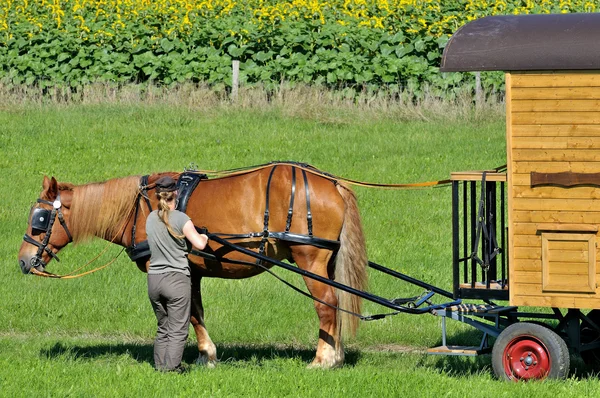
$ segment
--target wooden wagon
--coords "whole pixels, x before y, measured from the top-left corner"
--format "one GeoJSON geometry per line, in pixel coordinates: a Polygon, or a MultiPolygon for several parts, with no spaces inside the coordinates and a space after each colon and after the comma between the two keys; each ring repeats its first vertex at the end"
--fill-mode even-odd
{"type": "MultiPolygon", "coordinates": [[[[528,348],[549,351],[548,343],[535,334],[550,328],[560,336],[571,350],[592,361],[598,357],[600,334],[600,269],[597,265],[600,216],[600,14],[563,14],[554,15],[494,16],[474,21],[462,27],[452,36],[445,49],[440,70],[444,72],[463,71],[506,71],[506,136],[507,158],[506,173],[488,172],[453,173],[454,298],[474,298],[487,300],[509,300],[505,320],[522,332],[513,333],[494,360],[495,372],[510,378],[530,378],[529,367],[510,364],[511,349],[519,348],[524,335],[533,335],[528,348]],[[514,322],[528,316],[539,319],[547,315],[518,313],[516,306],[549,307],[554,312],[546,317],[558,320],[542,325],[514,322]]],[[[441,347],[439,353],[459,353],[465,350],[441,347]]],[[[455,312],[446,315],[461,320],[455,312]]],[[[500,334],[495,349],[508,328],[500,334]]]]}

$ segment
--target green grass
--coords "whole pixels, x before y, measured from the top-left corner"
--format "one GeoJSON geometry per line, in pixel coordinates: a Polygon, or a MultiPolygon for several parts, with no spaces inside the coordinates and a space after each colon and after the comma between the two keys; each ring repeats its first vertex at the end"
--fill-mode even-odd
{"type": "MultiPolygon", "coordinates": [[[[192,395],[312,396],[349,394],[396,396],[489,396],[521,394],[580,396],[599,392],[600,384],[578,361],[574,366],[575,377],[569,381],[512,386],[492,379],[489,358],[466,359],[428,357],[420,352],[441,342],[438,317],[402,315],[362,324],[357,337],[348,343],[347,366],[336,371],[313,371],[304,369],[315,353],[318,324],[312,303],[267,275],[239,281],[205,279],[202,286],[208,330],[218,347],[221,364],[213,370],[198,368],[181,377],[157,374],[151,368],[152,341],[156,322],[147,298],[145,276],[123,255],[108,269],[76,280],[51,280],[21,275],[16,258],[31,205],[39,195],[43,174],[77,184],[129,175],[171,170],[180,171],[192,162],[204,169],[226,169],[280,160],[306,161],[328,172],[354,179],[378,182],[414,182],[447,178],[452,171],[492,168],[505,163],[504,120],[404,121],[391,118],[325,114],[315,117],[290,117],[278,109],[254,110],[218,108],[202,111],[163,106],[91,105],[53,106],[3,107],[0,114],[0,232],[3,239],[0,249],[0,396],[63,395],[87,396],[192,395]]],[[[450,190],[446,188],[394,191],[356,188],[371,260],[449,290],[451,286],[450,190]]],[[[66,274],[96,255],[107,243],[98,241],[63,250],[60,263],[52,262],[48,271],[66,274]]],[[[369,291],[390,298],[420,294],[421,290],[384,276],[371,273],[369,291]]],[[[476,344],[480,335],[463,324],[449,323],[449,332],[452,343],[476,344]]],[[[191,363],[197,355],[192,332],[184,360],[191,363]]],[[[276,273],[302,287],[300,278],[276,269],[276,273]]],[[[388,312],[383,308],[367,302],[365,313],[388,312]]],[[[103,264],[119,251],[115,245],[97,264],[103,264]]]]}

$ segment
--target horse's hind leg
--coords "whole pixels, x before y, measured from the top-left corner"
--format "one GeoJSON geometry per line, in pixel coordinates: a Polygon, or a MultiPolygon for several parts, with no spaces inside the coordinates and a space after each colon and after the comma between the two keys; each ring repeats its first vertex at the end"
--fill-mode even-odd
{"type": "MultiPolygon", "coordinates": [[[[319,329],[319,338],[317,348],[316,355],[309,367],[313,367],[332,368],[342,366],[344,359],[344,354],[340,331],[338,326],[336,309],[330,306],[337,306],[337,298],[334,288],[330,286],[307,277],[303,277],[310,293],[316,298],[329,305],[314,300],[315,308],[320,322],[319,329]]],[[[333,252],[328,250],[305,246],[295,248],[292,255],[297,265],[301,268],[326,278],[332,277],[328,274],[328,264],[333,252]]]]}
{"type": "Polygon", "coordinates": [[[196,363],[201,364],[205,364],[209,367],[214,367],[217,361],[216,352],[216,346],[212,341],[206,329],[204,322],[204,312],[201,295],[200,288],[201,277],[192,275],[192,294],[191,317],[191,322],[196,334],[199,352],[199,356],[196,363]]]}

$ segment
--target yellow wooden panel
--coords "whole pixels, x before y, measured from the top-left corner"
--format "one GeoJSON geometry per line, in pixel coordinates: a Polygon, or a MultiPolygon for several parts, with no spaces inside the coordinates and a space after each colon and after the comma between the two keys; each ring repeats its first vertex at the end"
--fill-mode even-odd
{"type": "Polygon", "coordinates": [[[516,259],[514,263],[510,265],[514,272],[513,275],[518,271],[539,272],[541,273],[542,268],[541,265],[541,259],[535,259],[537,260],[529,259],[516,259]]]}
{"type": "Polygon", "coordinates": [[[515,282],[521,284],[542,284],[542,274],[541,270],[539,271],[527,271],[515,270],[513,277],[515,278],[515,282]]]}
{"type": "Polygon", "coordinates": [[[574,124],[570,125],[513,125],[511,130],[514,137],[596,137],[600,136],[600,125],[577,125],[574,124]]]}
{"type": "Polygon", "coordinates": [[[515,293],[511,297],[509,304],[512,306],[521,306],[544,307],[573,308],[593,308],[600,305],[600,300],[592,300],[591,306],[581,307],[575,307],[575,297],[565,297],[545,295],[524,295],[515,293]]]}
{"type": "MultiPolygon", "coordinates": [[[[563,241],[559,240],[555,240],[550,251],[550,256],[555,249],[562,252],[574,251],[579,252],[583,251],[587,251],[589,247],[588,248],[587,242],[579,241],[573,241],[567,240],[563,241]]],[[[541,240],[540,243],[541,245],[541,240]]]]}
{"type": "MultiPolygon", "coordinates": [[[[517,259],[514,264],[511,264],[515,275],[517,275],[519,271],[531,272],[538,272],[541,276],[542,268],[541,259],[534,260],[532,259],[517,259]]],[[[570,275],[584,275],[588,274],[587,264],[583,264],[580,266],[576,265],[574,267],[572,263],[566,263],[560,264],[560,263],[556,265],[560,271],[564,274],[570,275]]],[[[596,277],[600,276],[600,269],[597,268],[596,277]]],[[[522,279],[517,281],[523,283],[522,279]]]]}
{"type": "Polygon", "coordinates": [[[600,212],[586,212],[564,211],[548,211],[526,210],[524,211],[520,210],[515,212],[514,219],[515,222],[555,223],[578,224],[586,223],[593,224],[600,224],[600,212]]]}
{"type": "Polygon", "coordinates": [[[548,261],[552,262],[554,270],[554,263],[568,263],[581,264],[585,261],[589,261],[589,254],[587,250],[583,251],[563,250],[558,249],[554,250],[551,249],[547,251],[547,257],[548,261]]]}
{"type": "Polygon", "coordinates": [[[527,161],[550,162],[600,162],[600,151],[593,149],[570,149],[564,150],[554,149],[512,149],[513,162],[527,161]]]}
{"type": "Polygon", "coordinates": [[[574,99],[600,99],[600,87],[560,87],[556,88],[550,87],[533,87],[535,88],[527,87],[524,88],[520,87],[513,87],[511,100],[528,99],[565,99],[569,100],[574,99]]]}
{"type": "MultiPolygon", "coordinates": [[[[588,263],[563,263],[557,262],[552,264],[553,270],[552,276],[560,276],[585,275],[589,274],[589,270],[588,263]]],[[[541,269],[540,274],[541,276],[541,269]]]]}
{"type": "Polygon", "coordinates": [[[534,223],[513,223],[512,228],[512,234],[517,235],[535,235],[543,231],[554,231],[577,232],[591,232],[596,233],[598,228],[598,224],[580,224],[534,223]]]}
{"type": "MultiPolygon", "coordinates": [[[[514,294],[519,295],[529,295],[531,296],[545,294],[542,290],[542,283],[541,278],[534,283],[523,283],[516,281],[510,280],[509,283],[510,284],[509,288],[514,294]]],[[[566,294],[562,294],[563,298],[566,294]]]]}
{"type": "Polygon", "coordinates": [[[512,185],[515,186],[519,186],[523,185],[530,186],[531,182],[530,175],[530,173],[522,173],[520,174],[513,174],[512,177],[512,185]]]}
{"type": "Polygon", "coordinates": [[[577,112],[573,111],[569,112],[557,112],[553,111],[547,112],[538,111],[534,112],[514,112],[512,116],[513,118],[513,124],[518,125],[544,124],[559,125],[563,124],[568,125],[577,124],[582,125],[589,124],[591,125],[600,124],[600,112],[577,112]]]}
{"type": "Polygon", "coordinates": [[[541,100],[539,99],[533,100],[527,99],[529,100],[513,100],[513,112],[548,112],[550,111],[555,112],[594,112],[600,110],[600,100],[541,100]]]}
{"type": "Polygon", "coordinates": [[[530,247],[514,247],[513,251],[515,260],[516,259],[537,259],[541,258],[541,247],[536,248],[530,247]]]}
{"type": "Polygon", "coordinates": [[[515,235],[513,241],[515,249],[517,247],[541,247],[541,236],[539,235],[515,235]]]}
{"type": "Polygon", "coordinates": [[[513,148],[524,149],[596,149],[600,148],[600,137],[552,137],[549,136],[545,137],[513,137],[513,148]]]}
{"type": "Polygon", "coordinates": [[[573,73],[565,73],[561,71],[556,73],[532,74],[513,73],[512,83],[513,87],[585,87],[600,86],[600,71],[584,71],[573,73]]]}
{"type": "MultiPolygon", "coordinates": [[[[596,299],[600,301],[600,294],[598,294],[598,289],[593,292],[562,292],[542,291],[542,283],[533,283],[529,284],[510,281],[510,289],[515,295],[528,296],[546,295],[550,297],[575,298],[582,299],[596,299]]],[[[590,308],[589,306],[584,308],[590,308]]]]}
{"type": "Polygon", "coordinates": [[[570,296],[566,297],[557,295],[544,294],[535,296],[531,295],[513,295],[509,305],[516,306],[552,307],[565,308],[592,309],[596,309],[600,308],[600,299],[587,297],[582,294],[575,296],[570,296]]]}
{"type": "Polygon", "coordinates": [[[568,188],[551,186],[537,186],[533,188],[522,186],[518,186],[514,187],[514,193],[515,197],[520,198],[558,199],[600,199],[600,180],[598,180],[599,187],[593,187],[577,186],[568,188]]]}
{"type": "MultiPolygon", "coordinates": [[[[522,160],[513,162],[512,167],[513,173],[520,174],[529,174],[530,172],[549,173],[554,173],[570,171],[576,173],[597,173],[600,169],[600,162],[593,162],[581,160],[573,161],[528,161],[522,160]]],[[[530,180],[528,178],[527,185],[530,185],[530,180]]]]}
{"type": "Polygon", "coordinates": [[[549,199],[527,198],[514,198],[512,201],[513,210],[533,210],[564,211],[597,211],[600,207],[600,201],[593,199],[575,199],[575,198],[567,200],[561,199],[549,199]]]}

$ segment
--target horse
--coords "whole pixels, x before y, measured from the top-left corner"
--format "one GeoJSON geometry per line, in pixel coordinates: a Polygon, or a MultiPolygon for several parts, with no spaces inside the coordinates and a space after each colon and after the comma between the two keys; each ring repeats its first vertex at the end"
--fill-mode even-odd
{"type": "MultiPolygon", "coordinates": [[[[288,260],[299,268],[363,291],[367,281],[367,258],[363,231],[355,194],[346,184],[312,167],[291,163],[271,164],[202,180],[187,198],[187,213],[197,227],[201,226],[211,233],[229,235],[238,245],[277,260],[288,260]],[[267,232],[286,230],[283,234],[271,234],[267,232]],[[317,243],[335,241],[337,246],[317,243]],[[287,234],[303,239],[286,239],[287,234]],[[295,179],[298,170],[303,178],[295,179]]],[[[145,220],[150,210],[158,208],[153,182],[166,174],[177,180],[182,173],[164,172],[145,176],[131,176],[80,185],[59,182],[53,177],[44,176],[41,194],[30,212],[28,227],[19,252],[19,263],[23,273],[46,273],[46,266],[69,242],[80,243],[96,237],[130,249],[145,240],[145,220]]],[[[211,258],[193,251],[188,255],[191,271],[192,304],[191,323],[195,331],[199,353],[197,362],[212,367],[217,363],[216,347],[206,329],[200,288],[202,277],[237,279],[255,276],[272,266],[210,239],[205,251],[214,254],[211,258]]],[[[307,367],[332,368],[342,366],[344,359],[342,338],[355,335],[359,320],[347,312],[360,313],[362,299],[305,276],[304,281],[313,300],[319,322],[318,340],[315,358],[307,367]]],[[[150,257],[144,256],[134,260],[141,271],[147,272],[150,257]]]]}

